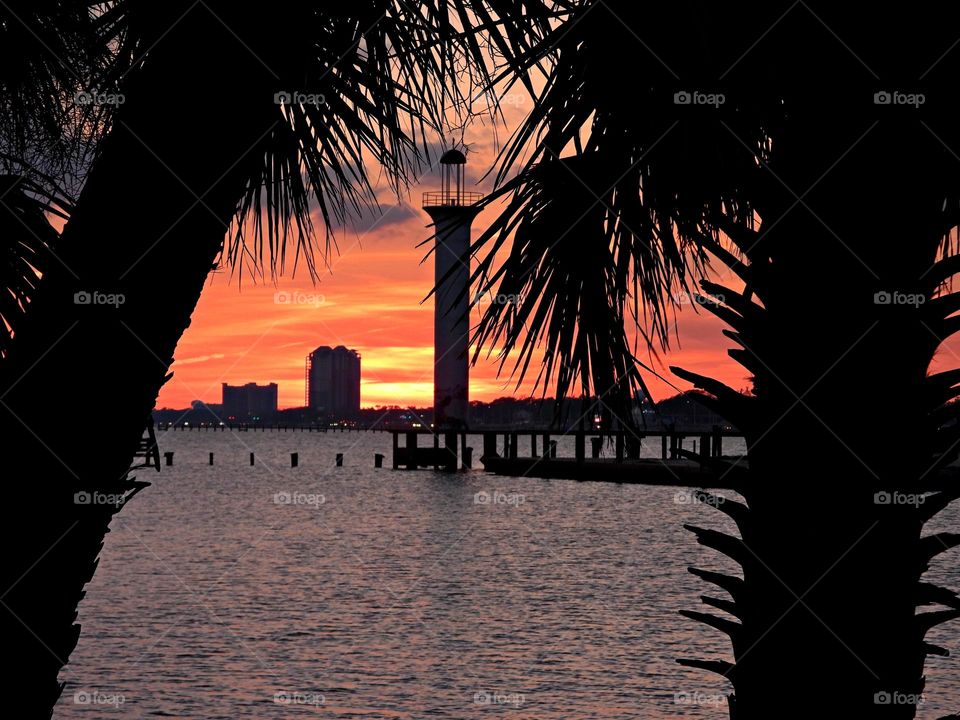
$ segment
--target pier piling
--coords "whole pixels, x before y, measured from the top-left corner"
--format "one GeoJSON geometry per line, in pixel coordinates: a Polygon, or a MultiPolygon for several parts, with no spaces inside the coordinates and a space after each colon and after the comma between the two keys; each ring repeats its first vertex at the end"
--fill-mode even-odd
{"type": "Polygon", "coordinates": [[[604,440],[603,436],[597,437],[591,437],[591,455],[594,460],[600,458],[602,447],[604,440]]]}

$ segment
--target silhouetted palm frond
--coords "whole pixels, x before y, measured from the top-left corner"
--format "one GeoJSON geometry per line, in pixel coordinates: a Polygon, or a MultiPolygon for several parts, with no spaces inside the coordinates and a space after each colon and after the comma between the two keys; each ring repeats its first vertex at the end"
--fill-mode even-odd
{"type": "Polygon", "coordinates": [[[314,249],[311,211],[317,207],[328,231],[362,206],[377,204],[369,174],[379,166],[396,189],[408,183],[428,160],[430,134],[441,133],[452,115],[470,113],[471,98],[491,86],[494,63],[505,60],[520,66],[537,58],[543,34],[573,4],[568,0],[431,0],[419,4],[403,0],[365,0],[348,4],[277,2],[270,11],[286,19],[284,36],[252,38],[249,12],[229,2],[142,4],[121,0],[105,3],[13,0],[0,6],[0,137],[3,151],[25,164],[81,185],[89,160],[121,105],[90,101],[91,94],[124,91],[178,22],[189,22],[190,13],[211,13],[256,55],[271,44],[284,46],[289,62],[270,70],[276,79],[275,92],[249,101],[276,105],[277,124],[256,149],[263,162],[252,168],[246,195],[237,208],[237,221],[226,248],[227,259],[252,261],[255,273],[284,266],[288,235],[296,236],[296,251],[313,270],[314,249]]]}
{"type": "Polygon", "coordinates": [[[437,158],[430,158],[430,144],[455,118],[469,115],[475,95],[488,92],[494,83],[493,68],[497,62],[521,68],[535,58],[553,19],[563,14],[567,2],[438,0],[414,3],[407,0],[367,1],[340,6],[309,5],[296,32],[313,52],[297,76],[279,78],[277,89],[279,123],[265,139],[260,173],[251,177],[226,254],[235,265],[244,256],[260,271],[267,262],[273,271],[284,266],[288,234],[297,236],[297,257],[303,257],[313,274],[315,250],[310,210],[316,204],[327,230],[328,252],[332,228],[363,207],[377,204],[370,168],[380,167],[394,190],[399,191],[437,158]]]}
{"type": "Polygon", "coordinates": [[[34,167],[42,174],[58,175],[67,180],[83,172],[97,141],[109,126],[109,117],[117,105],[95,101],[98,95],[111,89],[126,66],[121,60],[129,30],[126,19],[127,2],[96,3],[79,0],[9,0],[0,4],[0,152],[18,158],[19,164],[34,167]]]}
{"type": "MultiPolygon", "coordinates": [[[[746,6],[580,0],[570,21],[558,25],[544,40],[548,76],[530,114],[502,154],[493,201],[506,201],[504,211],[473,247],[483,257],[474,279],[480,290],[519,296],[518,304],[492,304],[486,310],[475,338],[486,348],[502,342],[501,351],[519,353],[516,368],[525,368],[540,342],[549,361],[544,378],[557,382],[560,397],[578,380],[586,394],[601,395],[614,385],[628,391],[632,328],[622,329],[624,317],[638,321],[639,339],[665,349],[669,344],[677,301],[689,296],[709,257],[719,252],[735,260],[745,252],[760,273],[772,254],[761,235],[755,241],[728,243],[729,235],[751,231],[755,218],[782,212],[798,201],[786,187],[801,193],[830,167],[809,167],[802,175],[778,179],[777,158],[796,146],[790,134],[810,119],[824,128],[832,161],[841,156],[877,118],[876,92],[888,87],[947,90],[955,64],[952,11],[931,6],[906,18],[897,13],[865,13],[860,5],[776,2],[746,6]],[[841,117],[858,134],[830,133],[829,117],[841,117]],[[497,257],[514,242],[503,268],[497,257]]],[[[917,159],[900,162],[918,197],[930,188],[942,188],[945,207],[956,207],[956,163],[943,148],[960,146],[951,118],[957,109],[956,92],[930,92],[919,114],[887,114],[883,120],[890,137],[906,137],[925,150],[942,140],[934,164],[921,168],[917,159]]],[[[957,223],[955,211],[944,222],[944,232],[957,223]]]]}
{"type": "Polygon", "coordinates": [[[8,346],[31,302],[40,277],[55,260],[52,249],[60,235],[47,218],[48,213],[65,219],[69,211],[69,202],[63,198],[51,195],[44,188],[21,176],[0,175],[0,238],[2,242],[3,260],[0,270],[0,356],[5,356],[8,346]]]}
{"type": "Polygon", "coordinates": [[[643,382],[636,370],[636,340],[646,348],[667,347],[673,326],[672,306],[677,294],[688,293],[689,276],[702,270],[706,257],[699,245],[703,237],[717,237],[706,219],[727,211],[741,223],[749,220],[732,177],[756,167],[744,151],[727,152],[732,142],[699,112],[680,113],[672,98],[681,89],[674,72],[658,58],[660,48],[645,51],[635,35],[637,27],[647,28],[648,41],[656,46],[669,44],[650,29],[667,25],[675,11],[662,7],[582,2],[574,19],[559,28],[546,40],[556,54],[547,83],[536,99],[535,108],[501,156],[500,187],[491,200],[510,198],[504,211],[474,246],[485,255],[473,279],[487,288],[522,298],[516,305],[490,305],[476,334],[481,347],[496,343],[507,351],[520,350],[516,366],[526,369],[541,342],[547,357],[542,380],[555,381],[561,398],[578,382],[584,394],[604,396],[624,413],[643,382]],[[495,257],[510,241],[515,233],[507,262],[498,268],[495,257]],[[529,152],[517,178],[507,181],[507,173],[529,152]]]}

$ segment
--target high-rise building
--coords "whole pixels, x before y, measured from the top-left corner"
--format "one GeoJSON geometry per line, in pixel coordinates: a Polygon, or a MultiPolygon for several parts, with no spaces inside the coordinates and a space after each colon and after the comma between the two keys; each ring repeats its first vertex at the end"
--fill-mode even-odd
{"type": "Polygon", "coordinates": [[[361,358],[357,352],[342,346],[334,347],[320,346],[306,357],[306,405],[319,413],[336,418],[344,418],[356,416],[360,409],[361,358]]]}
{"type": "Polygon", "coordinates": [[[261,386],[251,382],[241,386],[232,386],[223,382],[222,387],[222,410],[224,419],[237,420],[245,420],[255,418],[264,418],[274,415],[278,408],[278,386],[275,382],[261,386]]]}

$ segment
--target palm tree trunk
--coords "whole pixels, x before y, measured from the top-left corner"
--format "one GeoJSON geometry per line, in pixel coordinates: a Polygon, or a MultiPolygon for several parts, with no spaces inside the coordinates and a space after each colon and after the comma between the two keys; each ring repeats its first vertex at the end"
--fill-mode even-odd
{"type": "Polygon", "coordinates": [[[6,686],[24,701],[25,717],[49,717],[61,691],[57,676],[77,642],[76,608],[94,568],[116,505],[75,503],[76,493],[129,494],[135,487],[126,474],[146,421],[165,378],[177,342],[187,325],[254,163],[263,162],[256,149],[277,115],[273,106],[275,45],[282,39],[280,16],[218,11],[219,19],[202,4],[170,3],[155,12],[159,39],[143,68],[127,79],[125,103],[92,171],[58,248],[60,262],[45,276],[29,321],[14,341],[0,381],[0,430],[4,439],[8,511],[29,521],[4,524],[0,630],[4,639],[6,686]],[[76,293],[123,296],[120,305],[77,304],[76,293]]]}
{"type": "Polygon", "coordinates": [[[732,594],[734,605],[707,599],[707,603],[732,613],[740,623],[687,613],[730,634],[736,663],[681,661],[721,673],[732,681],[731,717],[740,720],[785,715],[800,717],[913,718],[924,689],[923,668],[926,655],[942,651],[923,642],[927,627],[955,616],[956,596],[920,582],[929,558],[955,544],[952,536],[921,540],[922,525],[950,496],[916,497],[936,486],[935,405],[927,369],[944,330],[940,307],[929,299],[934,265],[945,226],[941,198],[924,185],[922,169],[910,159],[924,156],[915,129],[891,120],[845,137],[831,118],[804,117],[776,148],[777,163],[757,176],[763,186],[760,233],[740,232],[737,239],[750,262],[749,277],[761,305],[726,288],[708,287],[714,295],[726,295],[727,314],[745,351],[736,357],[755,375],[755,398],[742,398],[704,378],[687,375],[712,392],[747,435],[749,472],[729,471],[741,484],[746,506],[726,502],[720,507],[737,520],[740,539],[692,527],[701,542],[733,557],[743,567],[743,580],[704,575],[732,594]],[[942,614],[917,617],[917,604],[935,602],[948,606],[942,614]]]}

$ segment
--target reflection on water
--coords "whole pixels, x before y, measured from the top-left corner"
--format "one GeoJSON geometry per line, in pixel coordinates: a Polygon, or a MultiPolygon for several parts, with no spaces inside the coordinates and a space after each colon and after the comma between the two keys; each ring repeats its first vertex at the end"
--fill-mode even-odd
{"type": "MultiPolygon", "coordinates": [[[[352,434],[160,432],[161,450],[175,450],[175,467],[140,473],[155,482],[115,518],[98,571],[79,610],[84,633],[63,677],[67,684],[55,718],[282,718],[316,716],[332,718],[485,718],[503,714],[519,718],[726,718],[726,685],[718,676],[676,665],[675,657],[730,657],[725,636],[677,615],[677,609],[696,609],[706,585],[686,571],[687,566],[732,570],[725,559],[698,545],[680,525],[686,521],[731,530],[726,517],[667,488],[493,477],[478,471],[453,475],[372,469],[374,452],[389,454],[389,434],[352,434]],[[300,468],[289,468],[289,452],[300,452],[300,468]],[[345,467],[334,468],[335,453],[345,452],[345,467]],[[216,466],[207,465],[208,452],[215,452],[216,466]],[[259,464],[247,465],[251,449],[259,464]]],[[[937,718],[960,701],[956,670],[948,657],[928,662],[928,700],[919,717],[937,718]]],[[[949,553],[936,566],[938,580],[960,587],[949,553]]],[[[957,624],[930,634],[934,643],[959,648],[957,624]]],[[[954,510],[936,528],[960,527],[954,510]]],[[[573,453],[563,440],[560,455],[573,453]]]]}

